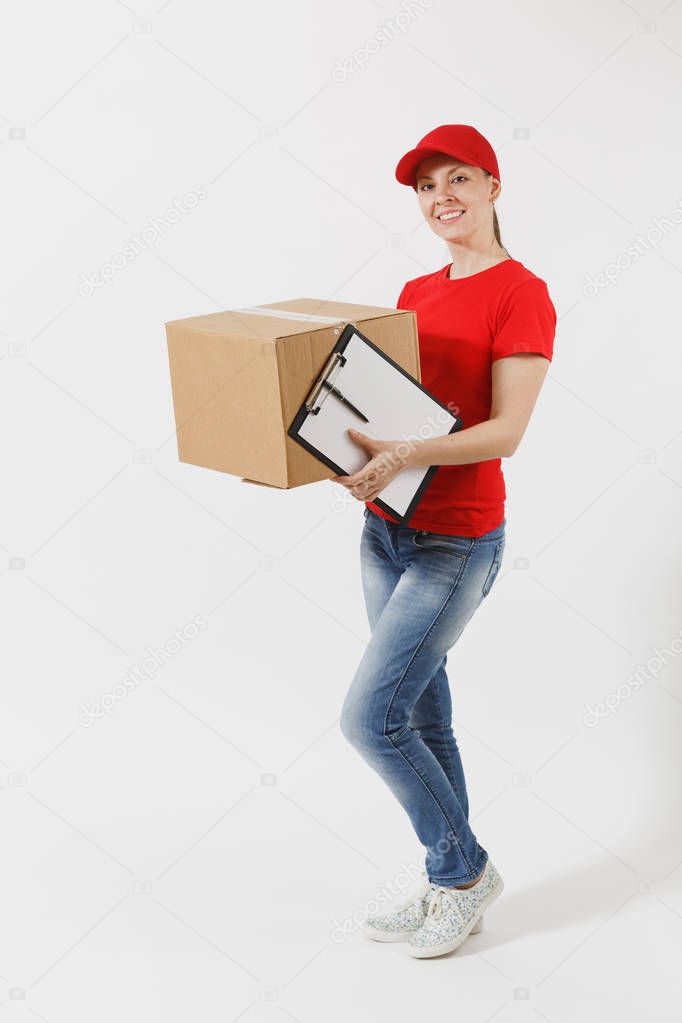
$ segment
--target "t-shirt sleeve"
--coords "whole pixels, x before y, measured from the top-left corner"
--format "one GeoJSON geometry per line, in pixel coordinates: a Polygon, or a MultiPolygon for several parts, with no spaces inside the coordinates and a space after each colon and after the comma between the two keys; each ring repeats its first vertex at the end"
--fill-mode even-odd
{"type": "Polygon", "coordinates": [[[544,355],[548,360],[552,359],[557,316],[545,282],[538,277],[521,285],[512,292],[502,304],[492,345],[492,360],[518,354],[530,353],[544,355]]]}
{"type": "Polygon", "coordinates": [[[396,305],[396,309],[409,309],[409,305],[407,303],[407,294],[410,283],[409,280],[403,287],[398,298],[396,305]]]}

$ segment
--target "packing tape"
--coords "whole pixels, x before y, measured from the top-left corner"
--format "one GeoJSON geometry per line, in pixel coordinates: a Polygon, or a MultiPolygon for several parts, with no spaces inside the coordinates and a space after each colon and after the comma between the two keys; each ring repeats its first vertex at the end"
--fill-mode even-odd
{"type": "Polygon", "coordinates": [[[232,310],[232,312],[242,314],[254,314],[268,316],[275,316],[280,318],[308,322],[314,322],[332,324],[338,323],[343,321],[343,317],[329,317],[270,308],[255,306],[232,310]]]}

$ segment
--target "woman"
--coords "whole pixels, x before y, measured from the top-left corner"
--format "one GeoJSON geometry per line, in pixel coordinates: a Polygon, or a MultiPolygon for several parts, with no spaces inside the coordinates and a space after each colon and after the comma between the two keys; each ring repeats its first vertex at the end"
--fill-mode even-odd
{"type": "Polygon", "coordinates": [[[432,231],[446,242],[453,261],[440,270],[406,282],[396,307],[416,311],[423,386],[460,415],[465,426],[455,434],[417,441],[377,440],[353,430],[350,437],[370,455],[364,467],[353,475],[333,477],[366,505],[361,542],[361,572],[371,636],[345,700],[341,717],[342,733],[395,793],[425,848],[425,877],[418,893],[399,910],[367,920],[366,935],[382,941],[405,941],[412,956],[427,958],[454,950],[472,931],[480,929],[483,911],[503,891],[502,879],[472,830],[463,768],[451,723],[451,699],[446,669],[447,653],[495,582],[505,546],[505,489],[500,459],[514,454],[525,431],[552,357],[556,314],[545,283],[503,248],[494,204],[501,191],[500,170],[492,146],[473,126],[444,124],[428,134],[397,163],[396,179],[416,190],[421,211],[432,231]],[[404,467],[440,466],[406,527],[372,502],[404,467]]]}

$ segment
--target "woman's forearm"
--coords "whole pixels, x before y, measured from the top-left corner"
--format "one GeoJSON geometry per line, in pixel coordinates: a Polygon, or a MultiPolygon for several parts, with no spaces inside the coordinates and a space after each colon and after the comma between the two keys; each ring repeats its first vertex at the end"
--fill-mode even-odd
{"type": "Polygon", "coordinates": [[[411,450],[408,452],[406,466],[411,467],[425,467],[433,465],[456,465],[473,463],[510,456],[513,452],[514,448],[509,425],[500,419],[491,419],[449,435],[437,438],[410,441],[411,450]]]}

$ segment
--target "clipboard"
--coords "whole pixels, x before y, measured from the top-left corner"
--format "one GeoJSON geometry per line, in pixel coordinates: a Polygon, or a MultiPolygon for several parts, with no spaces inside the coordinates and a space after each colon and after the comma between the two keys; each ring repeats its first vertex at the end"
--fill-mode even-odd
{"type": "MultiPolygon", "coordinates": [[[[352,475],[367,463],[366,453],[348,437],[347,430],[353,428],[377,439],[416,440],[443,436],[459,431],[464,422],[419,382],[359,331],[354,324],[348,324],[343,330],[326,363],[286,432],[289,436],[339,475],[352,475]]],[[[405,468],[383,489],[373,503],[406,526],[439,467],[435,466],[405,468]]]]}

